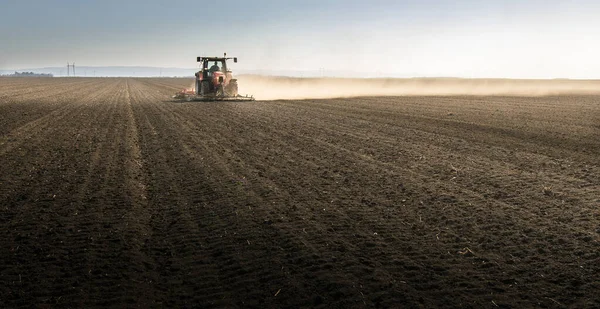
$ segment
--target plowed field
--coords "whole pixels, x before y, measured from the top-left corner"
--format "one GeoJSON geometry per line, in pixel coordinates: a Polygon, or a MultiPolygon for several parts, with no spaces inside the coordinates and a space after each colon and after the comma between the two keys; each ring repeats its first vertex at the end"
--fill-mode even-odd
{"type": "Polygon", "coordinates": [[[493,308],[560,307],[600,307],[600,96],[492,97],[470,96],[412,96],[231,103],[174,103],[169,96],[191,82],[186,79],[11,79],[0,80],[0,307],[153,307],[300,308],[400,307],[411,308],[452,307],[493,308]]]}

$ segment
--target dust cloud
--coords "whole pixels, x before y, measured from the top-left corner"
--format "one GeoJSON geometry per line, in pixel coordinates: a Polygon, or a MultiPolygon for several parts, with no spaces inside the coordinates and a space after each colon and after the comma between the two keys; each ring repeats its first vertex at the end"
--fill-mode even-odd
{"type": "Polygon", "coordinates": [[[524,80],[502,79],[470,79],[448,78],[370,79],[322,78],[302,78],[244,75],[238,77],[240,90],[240,94],[252,94],[259,100],[312,99],[368,96],[408,96],[415,95],[419,96],[452,95],[475,95],[498,96],[505,95],[528,96],[564,95],[573,94],[600,94],[600,81],[592,80],[524,80]]]}

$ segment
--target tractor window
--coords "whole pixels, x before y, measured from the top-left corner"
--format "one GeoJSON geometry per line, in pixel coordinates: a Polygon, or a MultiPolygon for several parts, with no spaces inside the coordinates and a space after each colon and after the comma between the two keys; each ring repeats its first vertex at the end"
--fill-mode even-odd
{"type": "Polygon", "coordinates": [[[224,62],[222,61],[205,61],[203,65],[203,69],[211,72],[220,71],[224,71],[224,62]]]}

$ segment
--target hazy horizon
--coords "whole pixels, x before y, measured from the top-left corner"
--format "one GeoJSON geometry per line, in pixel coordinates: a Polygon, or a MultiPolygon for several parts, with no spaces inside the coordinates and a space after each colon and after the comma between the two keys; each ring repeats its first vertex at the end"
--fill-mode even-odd
{"type": "Polygon", "coordinates": [[[195,68],[195,56],[228,54],[241,60],[233,67],[238,71],[327,71],[370,72],[374,76],[441,76],[467,78],[543,78],[600,79],[599,44],[596,39],[600,36],[600,3],[593,1],[484,1],[452,1],[440,0],[418,1],[255,1],[251,2],[230,1],[225,5],[216,5],[206,1],[121,1],[83,2],[74,0],[54,1],[31,0],[27,1],[5,0],[0,5],[0,41],[9,43],[0,46],[0,70],[67,66],[67,62],[74,62],[79,66],[133,66],[179,68],[195,68]]]}

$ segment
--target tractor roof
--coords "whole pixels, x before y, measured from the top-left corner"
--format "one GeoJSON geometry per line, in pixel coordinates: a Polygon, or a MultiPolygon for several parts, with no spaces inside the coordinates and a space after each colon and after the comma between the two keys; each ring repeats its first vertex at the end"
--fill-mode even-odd
{"type": "Polygon", "coordinates": [[[233,59],[233,57],[197,57],[197,62],[206,61],[221,61],[226,60],[233,59]]]}

